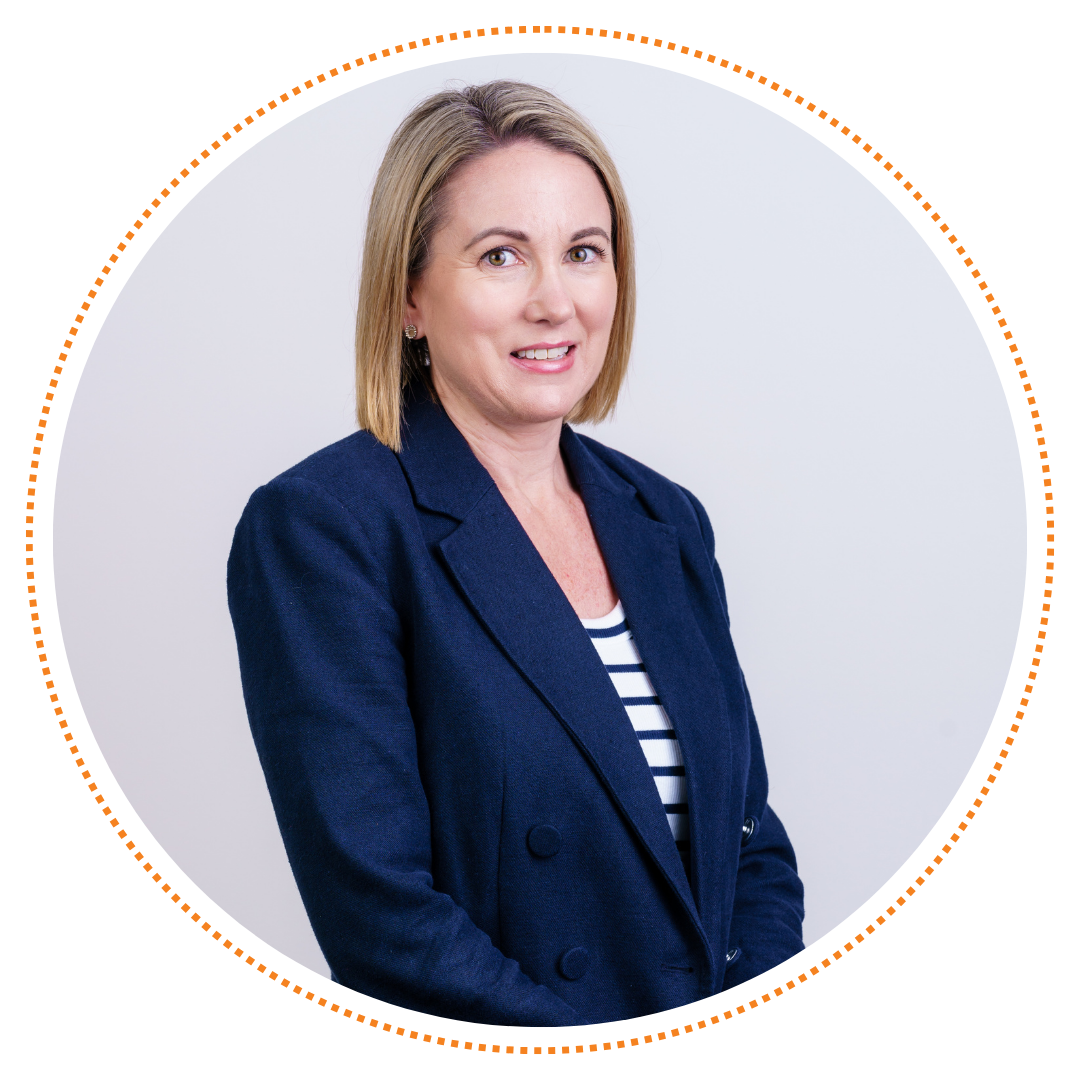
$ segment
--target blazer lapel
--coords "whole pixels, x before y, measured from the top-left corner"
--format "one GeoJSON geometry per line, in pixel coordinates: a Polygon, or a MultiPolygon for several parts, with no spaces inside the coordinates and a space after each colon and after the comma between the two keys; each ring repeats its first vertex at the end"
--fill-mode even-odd
{"type": "MultiPolygon", "coordinates": [[[[418,401],[408,408],[406,444],[399,457],[420,505],[458,519],[462,524],[438,544],[446,564],[480,621],[521,673],[562,722],[674,889],[703,937],[700,920],[648,766],[622,704],[579,619],[497,487],[442,409],[433,403],[418,401]]],[[[648,567],[655,558],[655,547],[651,557],[644,551],[632,561],[648,567]]],[[[669,529],[633,514],[646,528],[669,529]]],[[[634,543],[648,544],[639,527],[634,543]]],[[[625,564],[619,544],[619,565],[625,564]]]]}
{"type": "Polygon", "coordinates": [[[563,451],[578,483],[592,525],[649,676],[675,729],[686,768],[691,835],[691,882],[699,912],[713,912],[724,886],[721,852],[730,847],[723,839],[737,833],[741,823],[730,821],[732,770],[729,707],[721,677],[689,600],[677,529],[650,517],[637,504],[635,488],[607,469],[569,428],[564,429],[563,451]]]}

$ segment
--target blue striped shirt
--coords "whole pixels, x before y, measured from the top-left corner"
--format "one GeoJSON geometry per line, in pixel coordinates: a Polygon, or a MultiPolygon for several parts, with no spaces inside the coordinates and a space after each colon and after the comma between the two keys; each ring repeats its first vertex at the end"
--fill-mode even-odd
{"type": "Polygon", "coordinates": [[[689,867],[689,822],[685,768],[675,731],[646,672],[644,664],[629,627],[620,601],[611,613],[600,618],[581,620],[619,695],[652,773],[673,836],[685,868],[689,867]]]}

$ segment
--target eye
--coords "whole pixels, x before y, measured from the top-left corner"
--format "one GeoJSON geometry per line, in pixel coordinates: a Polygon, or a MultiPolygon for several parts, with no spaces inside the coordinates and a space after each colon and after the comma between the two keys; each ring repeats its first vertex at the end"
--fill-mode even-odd
{"type": "Polygon", "coordinates": [[[491,266],[500,268],[512,265],[516,262],[520,261],[513,250],[505,247],[493,249],[481,256],[481,262],[491,266]]]}
{"type": "Polygon", "coordinates": [[[569,260],[574,263],[583,264],[594,262],[603,255],[603,251],[594,245],[583,245],[571,248],[568,254],[569,260]]]}

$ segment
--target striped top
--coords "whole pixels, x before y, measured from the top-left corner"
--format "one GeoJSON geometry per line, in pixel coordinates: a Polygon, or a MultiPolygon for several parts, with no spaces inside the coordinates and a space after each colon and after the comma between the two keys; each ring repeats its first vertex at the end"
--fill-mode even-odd
{"type": "Polygon", "coordinates": [[[627,624],[621,600],[609,614],[600,618],[581,620],[619,695],[650,768],[681,858],[689,876],[689,821],[685,769],[680,747],[673,727],[646,672],[642,658],[627,624]]]}

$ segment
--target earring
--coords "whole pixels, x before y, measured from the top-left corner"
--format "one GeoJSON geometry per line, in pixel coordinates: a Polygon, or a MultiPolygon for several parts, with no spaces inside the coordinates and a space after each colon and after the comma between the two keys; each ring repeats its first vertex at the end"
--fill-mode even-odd
{"type": "Polygon", "coordinates": [[[417,332],[417,327],[413,324],[408,324],[404,329],[405,337],[411,340],[416,338],[417,332]]]}

